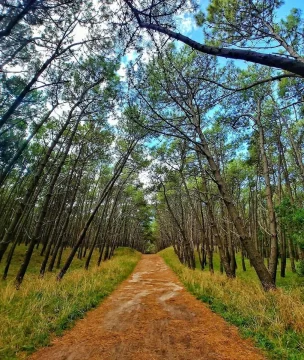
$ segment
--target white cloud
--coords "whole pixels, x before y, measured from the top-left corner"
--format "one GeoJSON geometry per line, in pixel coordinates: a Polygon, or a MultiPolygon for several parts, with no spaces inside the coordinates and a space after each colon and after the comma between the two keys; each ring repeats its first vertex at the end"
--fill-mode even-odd
{"type": "Polygon", "coordinates": [[[145,171],[141,171],[138,176],[139,178],[139,179],[143,185],[144,188],[148,188],[147,187],[151,186],[151,183],[152,184],[150,175],[149,170],[143,170],[145,171]]]}
{"type": "Polygon", "coordinates": [[[84,41],[88,34],[88,28],[85,27],[79,24],[77,24],[74,31],[73,36],[74,34],[74,42],[79,42],[84,41]]]}
{"type": "Polygon", "coordinates": [[[144,63],[148,63],[152,58],[153,56],[153,52],[148,49],[144,49],[141,59],[144,63]]]}
{"type": "Polygon", "coordinates": [[[118,104],[115,104],[115,106],[112,112],[110,113],[109,114],[107,118],[108,123],[112,126],[116,126],[118,123],[121,116],[121,110],[118,104]]]}
{"type": "Polygon", "coordinates": [[[117,73],[120,77],[121,79],[121,81],[126,81],[127,73],[127,68],[125,64],[123,63],[121,63],[120,66],[119,71],[118,69],[117,73]]]}
{"type": "Polygon", "coordinates": [[[71,104],[67,103],[62,103],[61,105],[57,107],[53,113],[53,115],[55,118],[59,118],[60,117],[64,115],[62,114],[69,112],[71,108],[71,104]]]}
{"type": "Polygon", "coordinates": [[[115,126],[117,125],[119,120],[118,119],[114,114],[110,114],[112,115],[109,115],[107,120],[108,122],[111,126],[115,126]]]}
{"type": "Polygon", "coordinates": [[[136,59],[137,55],[138,56],[136,51],[134,50],[130,50],[132,51],[128,51],[125,56],[126,57],[126,61],[128,62],[133,60],[136,59]]]}
{"type": "Polygon", "coordinates": [[[178,26],[178,30],[183,34],[188,34],[197,29],[197,26],[195,20],[192,15],[188,14],[181,14],[176,17],[176,21],[178,26]]]}

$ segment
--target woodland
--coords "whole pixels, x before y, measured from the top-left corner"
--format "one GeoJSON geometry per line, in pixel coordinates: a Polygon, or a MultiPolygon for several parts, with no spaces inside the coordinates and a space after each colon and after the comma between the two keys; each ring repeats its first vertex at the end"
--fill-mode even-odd
{"type": "MultiPolygon", "coordinates": [[[[221,272],[229,281],[250,273],[254,280],[244,277],[249,287],[270,293],[279,288],[297,291],[303,305],[304,267],[304,162],[303,155],[304,119],[304,21],[301,4],[283,15],[279,12],[284,3],[279,0],[156,1],[152,0],[2,0],[0,4],[0,244],[1,293],[9,286],[20,291],[38,279],[61,287],[63,279],[75,266],[89,271],[94,265],[101,266],[124,246],[145,253],[153,253],[171,247],[180,263],[190,269],[212,274],[221,272]],[[186,21],[192,24],[196,34],[184,31],[186,21]]],[[[124,277],[134,269],[130,266],[124,277]]]]}

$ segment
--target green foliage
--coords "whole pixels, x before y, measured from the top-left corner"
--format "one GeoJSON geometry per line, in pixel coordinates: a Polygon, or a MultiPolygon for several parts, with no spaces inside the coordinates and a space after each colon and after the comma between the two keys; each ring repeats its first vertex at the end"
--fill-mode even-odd
{"type": "Polygon", "coordinates": [[[155,244],[149,241],[146,244],[145,249],[145,253],[148,254],[152,254],[156,252],[156,248],[155,244]]]}
{"type": "Polygon", "coordinates": [[[289,30],[289,38],[296,38],[299,30],[299,12],[295,10],[283,21],[278,25],[275,19],[275,12],[284,2],[280,0],[275,0],[267,1],[267,7],[265,1],[261,0],[248,1],[242,0],[211,0],[208,7],[206,19],[211,26],[212,31],[205,31],[210,42],[217,45],[233,45],[237,44],[246,47],[249,40],[263,40],[265,49],[272,44],[275,38],[272,33],[272,29],[282,36],[289,30]]]}
{"type": "Polygon", "coordinates": [[[126,107],[123,113],[123,118],[121,124],[121,130],[123,131],[130,136],[131,136],[137,139],[143,139],[146,135],[147,137],[148,132],[145,128],[147,125],[147,120],[140,110],[139,107],[135,106],[130,106],[126,107]]]}
{"type": "Polygon", "coordinates": [[[276,209],[279,217],[287,232],[289,236],[291,236],[295,243],[298,244],[301,249],[304,250],[304,208],[297,206],[291,202],[289,198],[284,198],[280,204],[276,209]]]}
{"type": "Polygon", "coordinates": [[[304,260],[300,260],[298,264],[297,265],[297,272],[299,276],[304,277],[304,260]]]}
{"type": "Polygon", "coordinates": [[[300,9],[292,8],[289,15],[288,14],[285,21],[283,18],[281,22],[285,28],[287,32],[291,32],[297,29],[301,22],[301,11],[300,9]]]}
{"type": "Polygon", "coordinates": [[[205,14],[201,11],[199,11],[196,15],[195,13],[195,18],[197,26],[203,26],[204,22],[205,24],[206,18],[205,14]]]}

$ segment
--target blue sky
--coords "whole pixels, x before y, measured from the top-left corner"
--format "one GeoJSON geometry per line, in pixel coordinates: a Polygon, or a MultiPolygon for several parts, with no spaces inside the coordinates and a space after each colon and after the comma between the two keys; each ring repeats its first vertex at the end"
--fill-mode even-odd
{"type": "MultiPolygon", "coordinates": [[[[301,9],[304,14],[304,0],[288,0],[278,9],[277,13],[279,18],[284,18],[289,14],[291,9],[293,8],[297,8],[301,9]]],[[[200,28],[196,28],[196,29],[189,32],[188,31],[186,35],[197,41],[201,42],[203,40],[202,37],[202,33],[200,28]]],[[[200,7],[202,11],[206,10],[209,3],[209,0],[201,0],[200,3],[200,7]]],[[[181,33],[183,33],[182,29],[180,29],[181,33]]]]}
{"type": "Polygon", "coordinates": [[[279,9],[278,14],[280,17],[284,17],[289,13],[292,8],[300,8],[303,12],[304,10],[304,1],[302,0],[287,0],[283,6],[279,9]]]}
{"type": "MultiPolygon", "coordinates": [[[[203,35],[202,33],[202,29],[196,26],[192,14],[188,14],[181,17],[180,25],[178,31],[183,34],[200,43],[204,43],[203,35]]],[[[301,9],[304,15],[304,0],[287,0],[277,11],[278,19],[286,18],[292,8],[297,8],[301,9]]],[[[200,8],[202,11],[206,11],[210,0],[200,0],[200,8]]],[[[234,60],[234,63],[238,66],[242,68],[247,66],[246,62],[241,60],[234,60]]],[[[219,58],[219,63],[223,65],[228,61],[223,58],[219,58]]],[[[267,49],[259,49],[255,51],[268,52],[267,49]]],[[[178,46],[184,46],[180,42],[178,46]]],[[[279,50],[275,50],[276,53],[279,50]]]]}
{"type": "MultiPolygon", "coordinates": [[[[198,42],[203,43],[203,38],[202,29],[196,26],[195,21],[192,14],[184,14],[179,17],[178,24],[178,31],[183,34],[198,42]]],[[[277,10],[278,18],[285,18],[290,12],[291,8],[300,8],[304,12],[304,0],[288,0],[277,10]]],[[[126,65],[130,60],[134,60],[136,58],[137,54],[135,50],[131,50],[133,51],[128,52],[122,60],[122,64],[120,69],[118,73],[124,81],[126,72],[126,65]]],[[[206,10],[210,0],[200,0],[200,7],[202,11],[206,10]]],[[[148,61],[151,55],[149,49],[147,49],[144,55],[143,60],[148,61]]],[[[243,68],[246,63],[240,60],[235,60],[236,64],[243,68]]],[[[220,63],[225,64],[226,60],[224,58],[220,58],[220,63]]],[[[176,42],[177,46],[183,46],[183,44],[179,42],[176,42]]],[[[263,51],[262,49],[257,51],[263,51]]],[[[265,52],[268,50],[264,50],[265,52]]]]}

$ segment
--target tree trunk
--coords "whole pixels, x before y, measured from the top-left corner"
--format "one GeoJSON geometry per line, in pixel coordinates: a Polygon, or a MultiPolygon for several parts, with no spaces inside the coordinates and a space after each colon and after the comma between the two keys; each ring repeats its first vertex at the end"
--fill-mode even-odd
{"type": "Polygon", "coordinates": [[[43,223],[46,216],[49,205],[53,192],[56,183],[69,152],[72,145],[72,143],[85,108],[83,108],[77,120],[76,124],[72,133],[69,138],[63,155],[50,184],[41,209],[40,214],[33,237],[32,238],[25,255],[24,260],[17,274],[15,282],[18,289],[22,282],[28,266],[35,246],[36,245],[42,230],[43,223]]]}
{"type": "Polygon", "coordinates": [[[114,174],[105,187],[95,208],[92,212],[90,216],[80,234],[77,241],[72,250],[61,270],[57,276],[57,280],[60,281],[63,277],[68,269],[78,249],[82,243],[90,226],[90,225],[94,218],[99,208],[109,193],[112,189],[124,168],[127,161],[137,142],[138,141],[132,141],[126,153],[117,163],[114,169],[114,174]]]}
{"type": "Polygon", "coordinates": [[[265,138],[263,126],[261,120],[261,101],[259,98],[257,106],[257,114],[255,118],[255,121],[258,128],[259,136],[260,151],[262,160],[263,170],[263,174],[265,182],[265,190],[266,194],[267,206],[269,221],[269,225],[271,237],[270,245],[269,268],[270,273],[274,283],[275,283],[276,279],[277,266],[278,262],[278,241],[277,228],[276,217],[274,208],[273,197],[271,186],[269,167],[268,160],[265,149],[265,138]]]}
{"type": "Polygon", "coordinates": [[[245,222],[241,219],[228,191],[227,186],[223,179],[219,168],[214,160],[204,136],[199,126],[197,126],[196,129],[201,142],[199,149],[204,156],[207,160],[211,170],[213,174],[213,177],[227,209],[229,216],[234,225],[236,230],[252,264],[253,265],[263,287],[265,291],[275,289],[275,283],[271,275],[265,266],[262,258],[256,249],[254,244],[247,234],[245,222]]]}

